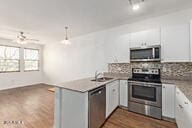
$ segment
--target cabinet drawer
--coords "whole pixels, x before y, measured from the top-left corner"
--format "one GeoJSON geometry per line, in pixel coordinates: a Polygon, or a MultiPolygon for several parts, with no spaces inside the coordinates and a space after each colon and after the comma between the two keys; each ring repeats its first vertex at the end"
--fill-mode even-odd
{"type": "Polygon", "coordinates": [[[110,87],[112,86],[119,85],[119,80],[114,81],[112,82],[107,84],[107,86],[111,86],[110,87]]]}

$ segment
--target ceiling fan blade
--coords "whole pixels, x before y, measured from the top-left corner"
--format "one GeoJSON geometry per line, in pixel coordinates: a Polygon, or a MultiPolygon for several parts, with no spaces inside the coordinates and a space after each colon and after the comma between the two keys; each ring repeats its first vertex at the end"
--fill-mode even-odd
{"type": "Polygon", "coordinates": [[[12,42],[17,43],[17,39],[13,39],[12,42]]]}

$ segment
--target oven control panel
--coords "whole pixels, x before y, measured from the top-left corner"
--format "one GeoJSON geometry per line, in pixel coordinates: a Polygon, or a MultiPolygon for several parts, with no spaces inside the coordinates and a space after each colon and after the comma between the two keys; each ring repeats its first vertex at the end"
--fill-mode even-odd
{"type": "Polygon", "coordinates": [[[141,68],[134,68],[133,71],[133,73],[138,74],[153,74],[157,75],[160,74],[159,69],[157,68],[151,68],[147,69],[141,68]]]}

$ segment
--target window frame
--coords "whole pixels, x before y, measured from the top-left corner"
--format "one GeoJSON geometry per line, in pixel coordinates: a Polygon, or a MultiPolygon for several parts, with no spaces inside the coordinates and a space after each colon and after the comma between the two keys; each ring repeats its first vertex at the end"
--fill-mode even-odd
{"type": "Polygon", "coordinates": [[[17,48],[19,49],[19,59],[3,59],[6,60],[18,60],[18,67],[19,67],[18,71],[0,71],[0,73],[8,73],[21,72],[21,47],[17,46],[12,46],[8,45],[0,44],[0,46],[6,47],[17,48]]]}
{"type": "Polygon", "coordinates": [[[40,71],[40,49],[32,48],[23,48],[23,71],[26,72],[40,71]],[[38,52],[38,54],[39,60],[25,60],[25,49],[32,50],[37,50],[38,52]],[[25,61],[38,61],[38,69],[36,70],[25,70],[25,61]]]}

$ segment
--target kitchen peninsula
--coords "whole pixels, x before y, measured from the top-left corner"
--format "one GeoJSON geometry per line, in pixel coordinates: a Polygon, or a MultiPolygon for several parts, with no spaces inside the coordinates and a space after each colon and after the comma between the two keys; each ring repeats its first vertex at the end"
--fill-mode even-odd
{"type": "MultiPolygon", "coordinates": [[[[119,79],[117,78],[107,78],[106,76],[105,80],[99,82],[94,80],[94,78],[87,78],[64,83],[60,84],[58,84],[55,90],[55,128],[86,128],[99,126],[103,124],[107,118],[119,105],[119,79]],[[94,119],[94,121],[90,121],[94,119]]],[[[127,80],[125,80],[126,85],[127,84],[127,80]]]]}

